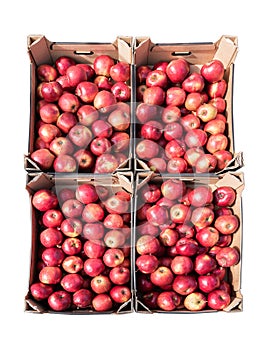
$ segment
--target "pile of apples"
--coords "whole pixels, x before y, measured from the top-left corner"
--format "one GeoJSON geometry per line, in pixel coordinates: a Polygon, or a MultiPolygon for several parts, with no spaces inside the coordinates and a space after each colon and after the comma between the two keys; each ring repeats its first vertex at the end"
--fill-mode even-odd
{"type": "Polygon", "coordinates": [[[136,249],[136,288],[139,300],[150,310],[172,311],[176,310],[199,311],[204,309],[223,310],[230,304],[233,296],[233,288],[228,279],[230,269],[240,261],[240,254],[237,247],[233,247],[233,236],[237,231],[240,225],[238,217],[233,211],[233,206],[236,200],[236,192],[231,186],[223,186],[213,189],[208,185],[192,185],[178,179],[167,179],[161,183],[150,181],[140,189],[137,200],[136,249]]]}
{"type": "Polygon", "coordinates": [[[131,97],[130,78],[131,71],[129,63],[115,60],[107,55],[101,55],[96,57],[94,64],[77,63],[72,58],[64,56],[57,58],[54,65],[42,64],[36,68],[37,81],[36,94],[36,113],[34,150],[29,157],[44,171],[53,171],[61,173],[79,172],[111,173],[117,169],[119,165],[128,159],[130,132],[130,101],[131,97]]]}
{"type": "Polygon", "coordinates": [[[219,60],[215,59],[200,66],[190,65],[183,57],[169,62],[161,61],[152,66],[144,65],[138,66],[136,74],[137,86],[136,94],[138,103],[136,109],[137,135],[136,156],[147,163],[151,170],[158,172],[179,173],[207,173],[224,169],[234,156],[229,150],[230,143],[227,133],[226,104],[225,95],[227,91],[227,82],[224,77],[225,71],[223,63],[219,60]]]}
{"type": "Polygon", "coordinates": [[[34,279],[30,286],[30,294],[32,298],[41,304],[43,308],[58,311],[72,310],[79,309],[100,312],[117,310],[123,304],[131,299],[131,276],[130,253],[131,249],[130,208],[131,194],[121,189],[115,192],[107,186],[95,186],[86,182],[75,188],[65,187],[58,190],[56,195],[55,189],[40,189],[32,196],[32,204],[36,211],[39,223],[39,228],[36,233],[38,254],[34,279]]]}

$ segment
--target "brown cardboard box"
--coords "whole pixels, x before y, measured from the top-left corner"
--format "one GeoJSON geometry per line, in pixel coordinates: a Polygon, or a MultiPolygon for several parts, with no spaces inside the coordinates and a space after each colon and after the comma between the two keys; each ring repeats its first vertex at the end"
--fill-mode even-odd
{"type": "MultiPolygon", "coordinates": [[[[105,186],[110,192],[110,194],[115,194],[117,191],[124,190],[132,195],[133,189],[132,173],[128,172],[129,173],[117,174],[112,176],[90,175],[74,177],[75,176],[52,176],[42,173],[38,174],[34,177],[29,179],[27,183],[26,188],[29,194],[30,204],[34,193],[41,189],[52,189],[57,195],[62,188],[70,188],[75,190],[79,184],[88,183],[96,186],[105,186]]],[[[40,255],[44,247],[41,244],[39,238],[40,233],[45,227],[43,226],[41,221],[42,213],[35,209],[31,203],[31,225],[32,229],[31,236],[31,257],[30,264],[29,287],[25,300],[25,312],[44,313],[49,313],[53,312],[47,304],[47,300],[43,301],[35,301],[30,292],[31,283],[38,282],[39,264],[41,260],[41,256],[40,255]]],[[[130,300],[122,304],[113,303],[113,308],[109,311],[104,313],[115,313],[119,314],[131,312],[133,311],[132,297],[130,300]]],[[[90,307],[86,309],[71,308],[62,312],[66,314],[92,314],[97,313],[90,307]]],[[[128,259],[131,259],[132,255],[131,241],[132,235],[131,233],[126,241],[126,245],[130,248],[129,251],[128,259]]],[[[127,286],[133,291],[133,271],[131,271],[131,278],[127,286]]],[[[88,283],[91,278],[81,271],[81,274],[88,283]]],[[[129,213],[133,218],[132,211],[132,200],[131,198],[129,213]]],[[[79,237],[83,243],[87,240],[81,235],[79,237]]],[[[62,289],[58,283],[54,289],[62,289]]],[[[68,236],[63,236],[65,240],[68,236]]],[[[131,223],[131,231],[133,226],[131,223]]],[[[87,289],[91,289],[89,285],[87,289]]]]}
{"type": "MultiPolygon", "coordinates": [[[[53,65],[58,57],[63,56],[67,56],[73,59],[78,63],[84,63],[92,65],[96,57],[103,54],[109,55],[111,57],[116,61],[117,60],[124,61],[132,65],[132,37],[117,37],[113,43],[88,43],[82,42],[78,43],[60,42],[53,42],[49,40],[43,35],[30,35],[28,38],[28,52],[30,60],[30,111],[29,132],[28,151],[24,158],[24,163],[26,171],[29,173],[41,172],[40,166],[29,157],[34,150],[34,143],[36,139],[36,124],[38,119],[38,115],[36,111],[36,105],[37,101],[36,90],[38,83],[36,75],[37,66],[44,64],[49,64],[53,65]]],[[[127,160],[120,164],[119,169],[126,171],[131,170],[132,148],[131,141],[127,154],[127,160]]],[[[130,127],[128,132],[130,136],[132,140],[132,128],[130,127]]],[[[52,173],[52,168],[50,172],[52,173]]]]}
{"type": "MultiPolygon", "coordinates": [[[[185,186],[193,188],[202,185],[208,185],[213,190],[222,186],[231,186],[236,192],[236,199],[231,208],[233,212],[239,219],[239,227],[236,232],[232,234],[232,241],[230,246],[236,248],[240,254],[240,262],[234,266],[230,267],[225,279],[232,287],[232,291],[231,304],[223,311],[242,311],[243,298],[241,292],[241,276],[242,254],[242,237],[243,233],[242,210],[242,192],[244,188],[244,178],[243,173],[224,173],[226,174],[208,176],[190,175],[183,177],[175,177],[171,175],[155,175],[154,173],[146,172],[138,172],[135,187],[136,192],[135,199],[135,205],[134,210],[135,216],[134,239],[135,243],[139,237],[139,233],[137,233],[137,228],[140,223],[136,217],[136,213],[142,204],[142,200],[139,196],[140,189],[146,184],[153,183],[161,185],[166,179],[179,179],[185,182],[185,186]]],[[[137,284],[137,268],[134,268],[134,272],[135,308],[136,312],[166,312],[158,309],[152,310],[146,306],[143,300],[143,293],[139,291],[137,284]]],[[[180,307],[173,311],[170,312],[174,313],[183,313],[190,312],[180,304],[180,307]]],[[[134,265],[138,255],[135,248],[133,257],[134,265]]],[[[215,311],[206,307],[202,312],[213,312],[215,311]]]]}
{"type": "MultiPolygon", "coordinates": [[[[221,172],[239,169],[243,164],[242,152],[237,153],[235,149],[233,127],[233,90],[234,68],[234,63],[238,50],[238,42],[237,37],[223,35],[219,40],[214,43],[186,43],[153,43],[149,37],[136,37],[134,41],[134,58],[135,70],[141,65],[147,65],[151,67],[158,62],[163,61],[169,62],[174,59],[185,58],[190,65],[190,72],[199,72],[202,65],[214,59],[218,59],[222,61],[224,65],[225,71],[224,77],[227,82],[227,91],[225,96],[226,106],[225,114],[227,121],[227,129],[226,134],[229,140],[229,145],[227,150],[231,152],[234,156],[233,160],[221,172]]],[[[134,154],[135,169],[139,171],[147,171],[146,161],[139,159],[135,153],[134,154]]],[[[135,116],[135,140],[134,151],[137,143],[141,140],[136,137],[140,125],[135,116]]],[[[134,77],[134,82],[137,80],[134,77]]],[[[137,104],[136,102],[135,109],[137,104]]]]}

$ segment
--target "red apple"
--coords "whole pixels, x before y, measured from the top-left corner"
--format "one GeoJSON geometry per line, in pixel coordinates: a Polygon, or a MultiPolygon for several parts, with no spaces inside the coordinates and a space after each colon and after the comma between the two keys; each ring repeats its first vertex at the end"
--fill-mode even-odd
{"type": "Polygon", "coordinates": [[[162,121],[167,124],[172,123],[179,121],[181,122],[180,116],[181,118],[181,113],[180,109],[176,106],[172,105],[169,105],[163,109],[162,116],[162,121]]]}
{"type": "Polygon", "coordinates": [[[181,203],[176,203],[178,204],[173,205],[170,210],[170,219],[175,223],[181,224],[189,220],[191,216],[191,212],[190,207],[186,205],[181,203]]]}
{"type": "Polygon", "coordinates": [[[84,103],[91,103],[93,102],[95,97],[99,90],[98,91],[98,87],[95,83],[87,81],[82,81],[76,86],[75,91],[75,95],[79,97],[84,103]]]}
{"type": "Polygon", "coordinates": [[[126,239],[125,236],[122,231],[117,229],[112,229],[114,230],[110,230],[105,234],[104,239],[105,245],[110,248],[119,248],[123,247],[124,244],[126,239]]]}
{"type": "Polygon", "coordinates": [[[180,123],[181,121],[181,124],[186,131],[188,131],[192,129],[198,129],[200,126],[200,120],[195,114],[189,113],[181,118],[180,123]]]}
{"type": "Polygon", "coordinates": [[[61,248],[55,247],[50,247],[52,248],[47,248],[43,250],[42,255],[42,259],[46,266],[60,266],[62,262],[64,259],[65,255],[61,248]]]}
{"type": "Polygon", "coordinates": [[[76,115],[70,112],[62,112],[64,113],[60,114],[56,121],[56,124],[59,129],[66,134],[68,134],[68,133],[73,126],[77,124],[77,120],[76,115]]]}
{"type": "Polygon", "coordinates": [[[52,285],[59,283],[62,277],[62,271],[60,267],[56,266],[44,266],[39,273],[39,279],[41,283],[52,285]]]}
{"type": "Polygon", "coordinates": [[[233,247],[222,247],[216,255],[216,259],[219,265],[223,267],[230,267],[236,265],[239,261],[240,257],[239,253],[237,249],[233,247]]]}
{"type": "Polygon", "coordinates": [[[69,237],[65,239],[62,245],[62,249],[66,255],[76,255],[80,253],[82,249],[82,243],[80,239],[75,237],[69,237]]]}
{"type": "Polygon", "coordinates": [[[86,308],[90,306],[92,302],[93,295],[91,291],[87,289],[81,288],[83,289],[80,289],[73,294],[73,304],[78,308],[86,308]]]}
{"type": "Polygon", "coordinates": [[[40,241],[43,246],[47,248],[55,247],[56,246],[61,244],[63,240],[63,236],[60,230],[53,228],[48,228],[41,231],[40,236],[40,241]]]}
{"type": "Polygon", "coordinates": [[[112,111],[115,107],[115,105],[117,102],[117,100],[115,96],[109,91],[105,90],[100,90],[96,95],[93,102],[94,107],[98,110],[100,110],[100,112],[105,113],[112,111]]]}
{"type": "Polygon", "coordinates": [[[175,277],[173,281],[172,287],[175,292],[181,295],[188,295],[194,292],[197,288],[198,283],[197,282],[196,278],[192,275],[179,275],[175,277]]]}
{"type": "Polygon", "coordinates": [[[148,74],[152,69],[147,65],[141,65],[136,68],[136,75],[137,83],[140,84],[145,83],[146,79],[146,78],[148,74]]]}
{"type": "Polygon", "coordinates": [[[208,207],[196,207],[192,212],[191,218],[191,222],[198,228],[201,229],[205,227],[210,226],[214,219],[214,213],[212,209],[208,207]]]}
{"type": "Polygon", "coordinates": [[[158,108],[158,106],[150,104],[145,103],[141,103],[137,105],[136,110],[136,115],[137,119],[141,124],[145,124],[148,121],[153,119],[153,120],[159,117],[161,112],[158,108]]]}
{"type": "Polygon", "coordinates": [[[75,192],[76,199],[80,201],[81,203],[86,204],[96,202],[98,199],[98,195],[95,186],[94,186],[90,184],[82,184],[78,186],[75,192]]]}
{"type": "Polygon", "coordinates": [[[230,186],[219,186],[213,193],[213,198],[214,202],[217,206],[222,207],[232,206],[234,203],[236,199],[236,191],[230,186]]]}
{"type": "Polygon", "coordinates": [[[53,165],[55,172],[60,172],[58,173],[67,172],[65,173],[73,172],[76,170],[77,166],[76,161],[72,156],[65,154],[60,154],[62,155],[58,155],[57,158],[55,158],[53,165]]]}
{"type": "Polygon", "coordinates": [[[174,276],[170,268],[169,268],[165,266],[159,266],[155,271],[150,274],[150,278],[152,283],[156,286],[163,287],[171,284],[174,278],[174,276]]]}
{"type": "Polygon", "coordinates": [[[91,152],[85,149],[78,149],[73,155],[76,161],[77,165],[77,169],[81,171],[89,170],[94,164],[94,158],[91,152]]]}
{"type": "Polygon", "coordinates": [[[168,77],[172,83],[182,83],[188,74],[190,70],[189,64],[188,63],[185,59],[181,58],[177,59],[175,59],[170,61],[167,66],[166,69],[166,73],[168,77]]]}
{"type": "Polygon", "coordinates": [[[193,292],[185,297],[184,301],[184,305],[187,310],[192,311],[200,311],[204,309],[206,307],[207,303],[207,299],[205,295],[203,293],[199,292],[193,292]]]}
{"type": "Polygon", "coordinates": [[[110,71],[111,67],[115,64],[114,60],[108,55],[100,55],[96,57],[93,64],[94,72],[95,70],[96,75],[99,75],[110,76],[110,71]]]}
{"type": "Polygon", "coordinates": [[[142,255],[151,254],[155,254],[158,252],[160,245],[159,240],[155,237],[148,234],[145,234],[138,238],[136,242],[136,250],[138,254],[142,255]]]}
{"type": "Polygon", "coordinates": [[[88,259],[84,261],[84,271],[88,276],[93,277],[94,277],[100,274],[104,271],[106,267],[101,258],[88,258],[88,259]]]}
{"type": "Polygon", "coordinates": [[[67,138],[62,136],[61,136],[54,138],[51,142],[49,148],[55,155],[56,156],[68,154],[68,155],[72,155],[74,151],[74,146],[72,142],[67,138]]]}
{"type": "Polygon", "coordinates": [[[45,101],[50,102],[54,102],[58,101],[60,97],[63,93],[63,91],[62,87],[59,82],[55,81],[50,81],[52,82],[44,82],[41,87],[41,95],[45,101]]]}
{"type": "Polygon", "coordinates": [[[82,218],[85,222],[90,223],[101,221],[104,219],[104,211],[100,205],[101,204],[95,203],[90,203],[86,204],[82,212],[82,218]]]}
{"type": "Polygon", "coordinates": [[[123,251],[119,248],[108,248],[105,252],[103,256],[103,261],[106,266],[111,267],[115,267],[121,265],[123,262],[125,257],[123,251]]]}
{"type": "Polygon", "coordinates": [[[131,293],[130,289],[126,286],[121,286],[117,285],[113,287],[112,287],[109,293],[113,301],[120,304],[129,301],[131,297],[131,293]]]}
{"type": "Polygon", "coordinates": [[[216,119],[208,121],[205,125],[203,130],[208,133],[213,135],[220,134],[221,134],[225,132],[226,124],[223,120],[214,118],[216,119]]]}
{"type": "Polygon", "coordinates": [[[88,126],[92,125],[94,121],[98,120],[99,116],[99,112],[96,109],[96,108],[91,105],[85,104],[79,107],[76,113],[79,123],[83,125],[88,126]]]}
{"type": "Polygon", "coordinates": [[[38,134],[41,139],[45,142],[49,143],[55,139],[57,137],[61,135],[61,131],[60,130],[56,125],[48,123],[46,124],[47,123],[43,124],[42,124],[38,130],[38,134]]]}
{"type": "Polygon", "coordinates": [[[212,273],[213,274],[204,275],[200,275],[198,278],[198,286],[201,291],[205,293],[209,293],[215,289],[216,289],[220,287],[220,280],[217,276],[212,273]]]}
{"type": "Polygon", "coordinates": [[[59,204],[58,199],[55,193],[48,189],[40,189],[33,194],[32,200],[32,204],[37,210],[42,211],[47,211],[47,210],[56,208],[58,205],[59,204]]]}
{"type": "Polygon", "coordinates": [[[184,237],[183,237],[179,239],[176,244],[175,247],[176,254],[177,254],[190,257],[196,255],[198,252],[199,247],[198,243],[195,239],[184,237]]]}
{"type": "Polygon", "coordinates": [[[203,77],[207,82],[212,83],[216,82],[222,79],[223,79],[224,71],[224,67],[223,63],[220,60],[214,59],[209,62],[205,63],[201,68],[201,73],[203,77]]]}
{"type": "Polygon", "coordinates": [[[201,207],[203,206],[211,203],[213,199],[213,196],[211,188],[207,186],[200,186],[196,187],[189,192],[188,197],[189,201],[191,205],[197,207],[201,207]]]}
{"type": "Polygon", "coordinates": [[[64,215],[69,218],[80,217],[82,214],[84,206],[81,202],[74,198],[73,199],[71,198],[72,199],[67,199],[62,205],[61,209],[64,215]]]}
{"type": "Polygon", "coordinates": [[[193,71],[182,83],[182,88],[189,93],[192,92],[201,92],[203,89],[205,84],[204,79],[201,74],[194,72],[193,71]]]}
{"type": "Polygon", "coordinates": [[[146,89],[143,94],[143,102],[147,104],[156,105],[160,106],[164,103],[165,99],[165,92],[161,87],[157,86],[151,86],[146,89]]]}
{"type": "Polygon", "coordinates": [[[193,262],[191,258],[187,256],[179,255],[177,255],[172,259],[170,267],[174,274],[179,275],[185,275],[191,273],[193,270],[193,262]]]}
{"type": "Polygon", "coordinates": [[[205,103],[201,105],[200,105],[196,111],[196,116],[200,118],[204,123],[207,122],[208,122],[216,118],[217,114],[217,108],[213,105],[209,103],[205,103]]]}
{"type": "Polygon", "coordinates": [[[127,213],[129,209],[129,201],[123,197],[118,195],[111,195],[104,203],[105,207],[108,213],[113,214],[120,214],[127,213]]]}
{"type": "Polygon", "coordinates": [[[232,161],[233,157],[232,153],[230,151],[226,150],[221,150],[219,151],[218,151],[213,154],[217,160],[217,168],[221,170],[225,169],[229,164],[232,161]]]}
{"type": "Polygon", "coordinates": [[[187,95],[185,101],[185,108],[189,111],[196,111],[203,103],[204,102],[202,94],[198,92],[192,92],[187,95]]]}
{"type": "Polygon", "coordinates": [[[207,248],[212,247],[218,243],[219,239],[219,233],[217,229],[213,227],[209,226],[207,227],[205,227],[198,231],[196,235],[196,238],[200,245],[207,248]]]}
{"type": "Polygon", "coordinates": [[[200,254],[195,257],[194,266],[194,270],[200,275],[205,275],[213,271],[216,267],[217,266],[216,263],[215,259],[209,255],[205,253],[201,254],[200,254]]]}
{"type": "Polygon", "coordinates": [[[65,56],[60,56],[60,57],[56,59],[55,64],[56,68],[58,71],[60,75],[65,75],[68,67],[69,67],[76,64],[74,60],[72,58],[65,56]]]}
{"type": "Polygon", "coordinates": [[[60,227],[61,224],[64,218],[62,213],[60,210],[56,209],[49,209],[43,214],[42,219],[42,223],[48,228],[53,228],[60,227]]]}
{"type": "Polygon", "coordinates": [[[213,154],[218,151],[227,149],[228,143],[228,138],[226,135],[222,134],[218,133],[220,134],[213,134],[209,136],[206,146],[207,151],[213,154]]]}
{"type": "Polygon", "coordinates": [[[78,108],[79,108],[80,104],[78,97],[72,93],[68,92],[64,92],[60,97],[58,101],[58,104],[60,108],[63,112],[69,112],[73,113],[77,112],[78,108]]]}
{"type": "Polygon", "coordinates": [[[103,275],[100,275],[93,277],[90,283],[92,291],[98,294],[106,293],[110,291],[112,284],[108,276],[103,275]]]}
{"type": "Polygon", "coordinates": [[[53,81],[57,78],[58,74],[58,73],[54,67],[48,64],[42,64],[37,67],[37,76],[40,81],[43,81],[48,82],[53,81]]]}
{"type": "Polygon", "coordinates": [[[176,139],[181,139],[181,138],[183,134],[183,129],[180,123],[176,122],[172,122],[172,123],[167,124],[164,129],[164,133],[163,134],[165,139],[168,141],[176,139]]]}
{"type": "Polygon", "coordinates": [[[222,79],[220,80],[208,85],[207,88],[207,94],[208,94],[210,98],[214,98],[219,97],[223,98],[226,92],[227,88],[227,84],[226,80],[222,79]]]}
{"type": "Polygon", "coordinates": [[[230,234],[232,234],[236,232],[239,226],[239,220],[237,216],[233,214],[229,214],[227,215],[222,215],[216,218],[215,222],[214,223],[214,227],[221,233],[225,235],[230,234]]]}
{"type": "Polygon", "coordinates": [[[137,143],[136,150],[136,152],[137,156],[141,159],[148,159],[148,160],[158,156],[159,150],[159,145],[155,142],[153,140],[145,139],[137,143]]]}
{"type": "Polygon", "coordinates": [[[85,148],[88,146],[92,139],[92,134],[91,130],[87,127],[83,125],[79,124],[75,124],[70,130],[68,134],[68,136],[73,143],[77,146],[81,148],[85,148]]]}
{"type": "Polygon", "coordinates": [[[224,290],[216,289],[208,294],[208,298],[207,299],[208,305],[211,309],[218,310],[222,310],[226,308],[230,303],[231,299],[229,294],[225,291],[224,290]]]}
{"type": "Polygon", "coordinates": [[[53,286],[49,285],[40,282],[36,282],[32,284],[31,283],[30,290],[31,294],[34,299],[38,301],[44,300],[48,298],[53,292],[53,286]]]}
{"type": "Polygon", "coordinates": [[[83,262],[82,258],[76,255],[69,255],[71,256],[67,256],[62,262],[62,268],[68,273],[76,273],[80,272],[83,268],[83,262]]]}
{"type": "Polygon", "coordinates": [[[139,256],[138,256],[135,263],[139,270],[141,272],[145,274],[149,274],[155,271],[158,267],[159,262],[156,256],[151,254],[143,254],[139,256]]]}
{"type": "Polygon", "coordinates": [[[70,307],[72,303],[72,298],[70,293],[64,290],[57,290],[50,295],[48,299],[48,303],[51,309],[55,311],[64,311],[70,308],[70,307]]]}
{"type": "Polygon", "coordinates": [[[128,283],[130,280],[130,270],[128,267],[120,266],[116,266],[111,269],[109,273],[109,277],[112,283],[116,284],[117,285],[122,285],[128,283]]]}
{"type": "Polygon", "coordinates": [[[83,231],[82,235],[85,239],[92,240],[98,240],[104,237],[104,227],[102,223],[100,222],[96,222],[98,223],[86,223],[83,227],[83,231]]]}
{"type": "Polygon", "coordinates": [[[148,222],[155,226],[159,226],[165,224],[167,224],[169,220],[169,214],[167,208],[163,206],[160,206],[156,204],[149,208],[146,212],[146,217],[148,222]]]}
{"type": "Polygon", "coordinates": [[[63,288],[68,292],[74,293],[75,292],[82,288],[84,281],[83,277],[77,273],[70,273],[72,274],[67,274],[63,276],[60,283],[63,288]]]}
{"type": "Polygon", "coordinates": [[[95,311],[101,312],[105,312],[110,310],[112,309],[113,303],[109,295],[105,293],[103,293],[96,295],[92,300],[92,305],[95,311]]]}
{"type": "Polygon", "coordinates": [[[181,302],[181,298],[176,292],[172,291],[164,291],[159,294],[157,298],[157,304],[159,308],[165,311],[172,311],[176,309],[180,304],[181,302]]]}
{"type": "Polygon", "coordinates": [[[81,67],[77,65],[73,65],[69,67],[68,67],[65,73],[68,79],[70,87],[76,87],[79,83],[87,80],[87,75],[85,70],[81,67]]]}
{"type": "Polygon", "coordinates": [[[187,132],[184,139],[186,144],[189,148],[203,147],[206,143],[208,139],[207,134],[206,132],[200,129],[192,129],[187,132]]]}
{"type": "Polygon", "coordinates": [[[195,170],[197,173],[201,173],[212,172],[214,171],[217,165],[217,159],[214,155],[210,154],[204,154],[202,153],[198,159],[196,161],[195,166],[195,170]]]}
{"type": "Polygon", "coordinates": [[[131,96],[131,90],[130,86],[125,83],[121,81],[119,82],[117,82],[112,85],[111,90],[110,90],[116,99],[117,101],[124,102],[129,101],[131,96]]]}
{"type": "Polygon", "coordinates": [[[39,113],[41,120],[45,123],[56,123],[60,115],[60,111],[56,103],[47,103],[40,108],[39,113]]]}
{"type": "Polygon", "coordinates": [[[178,107],[183,105],[185,101],[186,97],[186,93],[182,88],[175,86],[171,87],[169,87],[166,91],[166,96],[165,98],[167,107],[168,106],[173,106],[178,107]]]}
{"type": "Polygon", "coordinates": [[[147,74],[145,82],[148,88],[149,87],[154,86],[158,86],[162,88],[166,88],[168,84],[168,80],[167,76],[165,72],[161,70],[152,70],[147,74]]]}

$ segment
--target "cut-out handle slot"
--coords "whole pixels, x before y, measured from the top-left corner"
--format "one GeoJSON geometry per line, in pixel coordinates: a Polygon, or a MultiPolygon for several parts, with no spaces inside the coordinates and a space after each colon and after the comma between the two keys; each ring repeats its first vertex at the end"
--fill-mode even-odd
{"type": "Polygon", "coordinates": [[[187,56],[191,55],[191,51],[182,51],[180,52],[174,51],[170,54],[173,56],[187,56]]]}
{"type": "Polygon", "coordinates": [[[94,51],[82,51],[76,50],[75,49],[74,54],[79,55],[85,55],[89,56],[94,55],[94,51]]]}

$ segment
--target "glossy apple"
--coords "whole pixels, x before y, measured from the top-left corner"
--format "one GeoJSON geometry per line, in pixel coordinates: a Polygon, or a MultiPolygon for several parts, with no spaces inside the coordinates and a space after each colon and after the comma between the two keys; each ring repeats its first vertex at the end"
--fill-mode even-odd
{"type": "Polygon", "coordinates": [[[116,266],[111,269],[109,273],[109,277],[112,283],[116,284],[117,285],[122,285],[128,283],[130,280],[130,270],[128,267],[120,266],[116,266]]]}
{"type": "Polygon", "coordinates": [[[80,201],[81,203],[86,204],[96,202],[98,199],[98,195],[95,186],[92,185],[87,183],[88,184],[82,184],[78,186],[75,192],[76,199],[80,201]]]}
{"type": "Polygon", "coordinates": [[[57,207],[59,203],[56,194],[52,191],[48,189],[40,189],[33,194],[32,199],[32,204],[37,210],[42,211],[46,211],[50,209],[53,209],[57,207]]]}
{"type": "Polygon", "coordinates": [[[184,300],[184,305],[187,310],[192,311],[200,311],[204,309],[207,305],[207,299],[205,295],[203,293],[199,292],[193,292],[186,296],[184,300]]]}
{"type": "Polygon", "coordinates": [[[214,59],[204,64],[203,65],[201,68],[201,73],[203,77],[207,82],[212,83],[219,81],[223,78],[224,74],[224,67],[223,63],[220,60],[214,59]]]}
{"type": "Polygon", "coordinates": [[[219,186],[213,193],[213,198],[214,202],[217,206],[222,207],[232,206],[234,203],[236,199],[236,191],[230,186],[219,186]]]}
{"type": "Polygon", "coordinates": [[[182,83],[189,73],[190,72],[190,68],[188,63],[185,59],[181,58],[177,59],[175,59],[170,61],[167,66],[166,69],[166,73],[168,77],[172,83],[182,83]]]}
{"type": "Polygon", "coordinates": [[[193,293],[197,288],[198,283],[197,282],[196,278],[192,275],[179,275],[174,278],[172,286],[173,290],[177,293],[184,296],[193,293]]]}
{"type": "Polygon", "coordinates": [[[160,245],[159,240],[155,237],[148,234],[145,234],[143,235],[137,239],[136,244],[136,250],[138,254],[142,255],[151,254],[155,254],[158,252],[160,245]]]}
{"type": "Polygon", "coordinates": [[[63,214],[62,214],[61,210],[57,209],[49,209],[43,214],[42,219],[42,223],[48,228],[54,228],[58,227],[59,228],[64,218],[63,214]]]}
{"type": "Polygon", "coordinates": [[[217,264],[216,265],[216,260],[208,254],[204,253],[202,254],[200,254],[195,257],[194,266],[194,270],[200,275],[205,275],[211,272],[216,268],[217,264]]]}
{"type": "Polygon", "coordinates": [[[174,274],[179,275],[185,275],[191,273],[193,270],[193,262],[191,258],[187,256],[179,255],[177,255],[172,259],[170,267],[174,274]]]}
{"type": "Polygon", "coordinates": [[[36,282],[30,285],[30,292],[33,298],[38,301],[44,300],[48,298],[53,292],[54,290],[52,285],[45,284],[40,282],[36,282]]]}
{"type": "Polygon", "coordinates": [[[72,218],[76,217],[80,217],[82,213],[84,206],[81,202],[74,198],[70,198],[72,199],[67,199],[62,205],[61,209],[63,213],[66,217],[72,218]]]}
{"type": "Polygon", "coordinates": [[[82,212],[82,219],[87,223],[92,223],[96,222],[101,221],[104,219],[104,211],[100,204],[96,203],[90,203],[86,204],[82,212]]]}
{"type": "Polygon", "coordinates": [[[165,98],[167,107],[168,106],[172,106],[179,107],[183,105],[185,101],[186,97],[186,93],[182,88],[175,86],[171,87],[169,87],[166,91],[166,96],[165,98]]]}
{"type": "Polygon", "coordinates": [[[100,258],[88,258],[88,259],[84,261],[84,271],[88,276],[93,277],[94,277],[100,274],[104,271],[106,267],[102,259],[100,258]]]}
{"type": "Polygon", "coordinates": [[[60,173],[64,173],[62,172],[68,173],[76,171],[77,166],[76,161],[73,156],[71,156],[67,154],[61,154],[57,156],[54,161],[53,164],[54,171],[60,173]]]}
{"type": "Polygon", "coordinates": [[[68,92],[64,92],[60,97],[58,101],[58,104],[60,108],[63,112],[69,112],[73,113],[77,112],[78,108],[79,108],[80,104],[78,97],[72,93],[68,92]]]}
{"type": "Polygon", "coordinates": [[[46,266],[42,268],[39,273],[39,281],[45,284],[53,285],[59,283],[62,277],[62,271],[60,267],[56,266],[46,266]]]}
{"type": "Polygon", "coordinates": [[[63,240],[63,236],[60,230],[59,230],[55,228],[47,228],[40,232],[40,241],[43,246],[47,248],[55,247],[56,246],[61,244],[63,240]]]}
{"type": "Polygon", "coordinates": [[[111,267],[115,267],[121,265],[123,262],[125,257],[123,251],[119,248],[108,248],[105,252],[103,256],[103,261],[106,266],[111,267]]]}
{"type": "Polygon", "coordinates": [[[77,273],[72,273],[64,275],[60,282],[60,283],[64,290],[65,290],[68,292],[74,293],[83,287],[84,281],[83,277],[79,274],[77,273]]]}
{"type": "Polygon", "coordinates": [[[231,298],[229,294],[224,290],[218,289],[216,289],[208,294],[208,298],[207,299],[208,305],[211,309],[218,310],[222,310],[226,308],[230,304],[231,298]]]}
{"type": "Polygon", "coordinates": [[[52,310],[57,311],[64,311],[70,308],[72,302],[72,298],[70,293],[64,290],[57,290],[50,295],[48,299],[48,304],[52,310]]]}
{"type": "Polygon", "coordinates": [[[229,214],[227,215],[222,215],[216,218],[215,222],[214,223],[214,227],[221,233],[225,235],[227,234],[231,234],[235,233],[239,226],[239,220],[237,216],[233,214],[229,214]]]}
{"type": "Polygon", "coordinates": [[[68,273],[76,273],[80,272],[83,268],[83,262],[82,258],[76,255],[72,255],[65,257],[65,258],[62,262],[62,268],[68,273]]]}
{"type": "Polygon", "coordinates": [[[152,283],[156,286],[163,287],[171,284],[174,278],[174,276],[170,268],[169,268],[165,266],[159,266],[157,269],[150,274],[150,279],[152,283]]]}
{"type": "Polygon", "coordinates": [[[240,256],[238,251],[236,248],[232,247],[228,246],[230,247],[222,247],[216,255],[216,259],[219,265],[223,267],[230,267],[235,265],[239,262],[240,258],[240,256]]]}
{"type": "Polygon", "coordinates": [[[69,237],[65,239],[62,245],[62,249],[66,255],[76,255],[80,253],[82,249],[83,245],[81,240],[79,238],[75,237],[69,237]]]}
{"type": "Polygon", "coordinates": [[[131,296],[131,292],[129,288],[130,287],[117,285],[113,287],[112,287],[109,293],[112,300],[117,303],[121,304],[126,302],[130,300],[131,296]]]}
{"type": "Polygon", "coordinates": [[[212,247],[218,243],[220,236],[218,231],[216,228],[209,226],[207,227],[205,227],[198,231],[196,235],[196,239],[199,243],[201,245],[208,248],[212,247]]]}
{"type": "Polygon", "coordinates": [[[147,104],[157,105],[160,106],[164,103],[165,99],[165,92],[161,87],[157,86],[151,86],[146,89],[143,94],[143,102],[147,104]]]}
{"type": "Polygon", "coordinates": [[[165,311],[172,311],[176,309],[180,304],[181,302],[181,298],[176,292],[172,291],[164,291],[159,294],[157,298],[157,304],[159,308],[165,311]]]}
{"type": "Polygon", "coordinates": [[[155,255],[151,254],[143,254],[139,256],[138,256],[135,263],[139,270],[141,272],[145,274],[149,274],[155,271],[158,267],[159,261],[155,255]]]}
{"type": "Polygon", "coordinates": [[[86,308],[90,306],[92,302],[93,295],[91,291],[87,289],[81,288],[73,294],[73,304],[78,308],[86,308]]]}
{"type": "Polygon", "coordinates": [[[73,143],[66,137],[61,136],[54,138],[51,142],[49,146],[50,151],[53,152],[54,155],[57,156],[65,154],[72,155],[74,151],[74,147],[73,143]]]}

